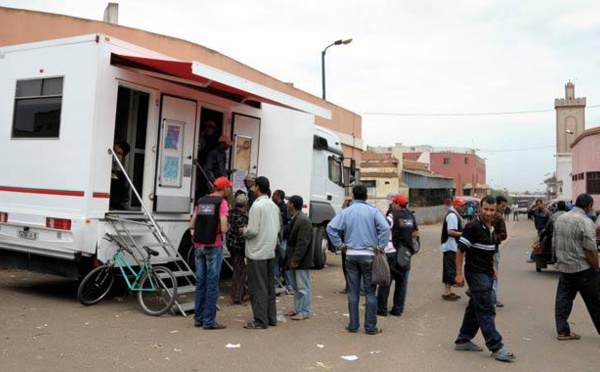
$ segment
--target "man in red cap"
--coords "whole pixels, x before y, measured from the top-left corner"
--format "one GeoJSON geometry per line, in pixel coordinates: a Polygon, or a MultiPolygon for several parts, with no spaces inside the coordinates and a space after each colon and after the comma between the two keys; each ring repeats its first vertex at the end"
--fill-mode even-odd
{"type": "Polygon", "coordinates": [[[228,177],[232,171],[227,171],[227,153],[233,144],[228,135],[221,135],[218,140],[218,146],[209,152],[204,166],[204,170],[208,179],[213,184],[218,177],[228,177]]]}
{"type": "Polygon", "coordinates": [[[459,239],[462,233],[463,225],[461,214],[466,203],[464,199],[455,197],[452,201],[452,206],[450,206],[445,217],[441,237],[441,251],[443,254],[443,268],[442,281],[444,285],[444,293],[441,297],[447,301],[456,301],[461,298],[451,290],[455,284],[456,266],[456,253],[459,239]]]}
{"type": "Polygon", "coordinates": [[[196,283],[194,326],[209,330],[222,329],[226,327],[216,321],[217,302],[219,291],[219,281],[223,257],[222,246],[222,235],[227,233],[229,228],[228,219],[228,207],[227,198],[230,194],[233,183],[225,177],[219,177],[214,182],[214,192],[199,199],[190,222],[190,229],[195,249],[196,283]]]}
{"type": "Polygon", "coordinates": [[[405,195],[397,194],[391,198],[393,212],[386,217],[391,226],[391,235],[392,247],[386,246],[386,254],[390,268],[392,280],[395,281],[395,285],[392,309],[388,312],[388,301],[390,286],[379,286],[377,290],[377,297],[378,303],[377,310],[377,314],[381,316],[393,315],[394,316],[401,316],[403,312],[407,291],[408,278],[411,268],[403,269],[396,266],[396,251],[401,246],[407,247],[414,255],[413,238],[418,237],[418,228],[416,220],[413,214],[408,208],[408,199],[405,195]]]}

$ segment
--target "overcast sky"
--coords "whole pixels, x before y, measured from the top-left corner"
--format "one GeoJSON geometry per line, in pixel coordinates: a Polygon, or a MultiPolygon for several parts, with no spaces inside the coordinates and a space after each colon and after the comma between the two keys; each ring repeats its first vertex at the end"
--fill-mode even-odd
{"type": "MultiPolygon", "coordinates": [[[[119,5],[119,24],[181,38],[208,47],[317,96],[321,96],[321,50],[339,38],[353,38],[352,44],[332,47],[327,52],[327,99],[363,116],[363,138],[368,145],[419,144],[476,148],[487,163],[488,185],[513,191],[542,190],[544,175],[555,170],[555,125],[554,98],[564,98],[564,85],[570,80],[576,84],[576,97],[587,97],[588,107],[600,104],[600,0],[459,0],[455,1],[431,0],[390,1],[382,0],[305,0],[301,1],[253,0],[190,1],[186,0],[120,0],[119,5]],[[548,111],[508,115],[424,116],[420,114],[460,114],[535,111],[548,111]]],[[[101,20],[108,0],[0,0],[0,5],[101,20]]],[[[600,107],[589,107],[586,111],[586,129],[600,125],[600,107]]]]}

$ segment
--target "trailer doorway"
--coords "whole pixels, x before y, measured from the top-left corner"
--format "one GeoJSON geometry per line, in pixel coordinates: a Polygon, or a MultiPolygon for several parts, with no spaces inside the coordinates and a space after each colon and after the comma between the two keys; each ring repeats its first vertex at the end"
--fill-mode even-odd
{"type": "MultiPolygon", "coordinates": [[[[118,90],[115,123],[114,144],[124,141],[129,145],[130,151],[122,160],[123,165],[135,188],[141,195],[143,188],[143,181],[144,165],[146,156],[145,152],[148,116],[150,96],[148,93],[121,86],[118,90]]],[[[130,186],[124,178],[117,173],[114,165],[111,179],[110,210],[124,210],[141,211],[140,201],[135,198],[130,186]]]]}

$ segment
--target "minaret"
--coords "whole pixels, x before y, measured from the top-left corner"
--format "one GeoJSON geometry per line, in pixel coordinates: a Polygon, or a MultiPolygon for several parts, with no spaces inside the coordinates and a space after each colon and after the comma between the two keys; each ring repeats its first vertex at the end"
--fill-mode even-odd
{"type": "Polygon", "coordinates": [[[556,121],[556,169],[557,187],[557,197],[572,198],[571,192],[572,188],[571,171],[572,167],[571,162],[571,145],[574,141],[585,129],[585,114],[586,98],[575,98],[575,86],[570,80],[565,86],[565,99],[555,99],[556,121]]]}

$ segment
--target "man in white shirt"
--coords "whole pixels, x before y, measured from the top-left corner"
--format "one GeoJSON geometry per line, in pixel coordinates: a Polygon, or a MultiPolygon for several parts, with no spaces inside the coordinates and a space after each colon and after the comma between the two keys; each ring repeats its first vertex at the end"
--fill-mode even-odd
{"type": "Polygon", "coordinates": [[[245,252],[247,260],[249,294],[253,313],[254,321],[245,324],[243,328],[252,329],[264,329],[269,326],[277,326],[276,299],[273,272],[273,263],[278,234],[280,230],[280,209],[269,197],[270,181],[265,177],[257,177],[251,189],[257,197],[249,212],[248,226],[240,229],[246,241],[245,252]]]}
{"type": "Polygon", "coordinates": [[[457,243],[462,233],[463,223],[460,213],[462,212],[466,204],[465,200],[461,198],[454,198],[452,204],[449,208],[444,221],[441,238],[441,251],[443,254],[443,276],[442,280],[444,284],[444,293],[441,297],[447,301],[457,301],[461,297],[451,291],[455,284],[456,266],[456,259],[457,243]]]}

